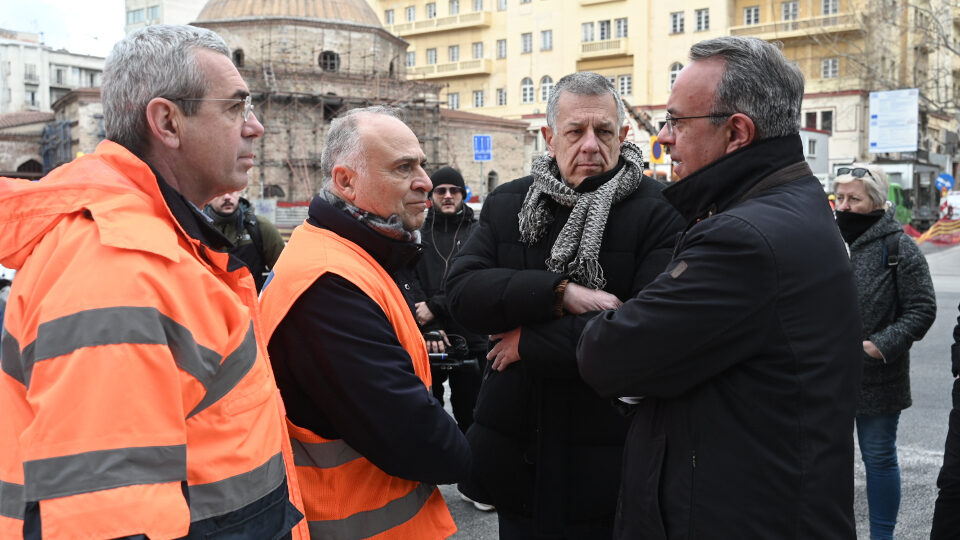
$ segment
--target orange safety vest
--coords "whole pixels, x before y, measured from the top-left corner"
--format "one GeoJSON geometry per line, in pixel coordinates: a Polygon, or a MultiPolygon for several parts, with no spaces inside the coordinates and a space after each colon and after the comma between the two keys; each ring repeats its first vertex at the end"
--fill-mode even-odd
{"type": "MultiPolygon", "coordinates": [[[[213,251],[188,235],[172,214],[149,167],[120,145],[104,140],[95,152],[57,169],[40,182],[0,180],[0,261],[19,270],[8,301],[2,336],[0,398],[0,538],[22,537],[25,503],[39,501],[43,538],[111,538],[143,533],[152,539],[186,536],[192,522],[228,514],[263,498],[287,481],[293,503],[302,510],[280,400],[263,342],[254,283],[246,269],[228,270],[229,255],[213,251]]],[[[295,538],[307,538],[305,520],[294,531],[295,538]]]]}
{"type": "MultiPolygon", "coordinates": [[[[429,540],[449,537],[457,530],[439,490],[434,486],[389,475],[354,450],[342,439],[327,439],[294,424],[287,418],[287,424],[293,443],[294,455],[309,527],[313,539],[353,539],[360,538],[429,540]]],[[[391,277],[378,262],[359,246],[328,230],[304,223],[295,229],[288,244],[273,270],[274,275],[263,291],[261,298],[265,334],[270,338],[297,299],[322,275],[333,272],[351,282],[379,305],[391,323],[401,344],[410,356],[415,372],[423,382],[425,393],[431,384],[430,366],[424,341],[402,294],[391,277]]]]}

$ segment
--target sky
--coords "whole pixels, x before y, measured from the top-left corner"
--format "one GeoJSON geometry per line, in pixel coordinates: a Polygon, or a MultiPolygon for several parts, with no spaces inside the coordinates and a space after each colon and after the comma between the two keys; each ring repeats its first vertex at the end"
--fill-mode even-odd
{"type": "Polygon", "coordinates": [[[71,52],[106,57],[115,42],[124,37],[125,12],[124,0],[0,0],[0,27],[9,30],[43,33],[41,41],[54,48],[64,48],[71,52]]]}

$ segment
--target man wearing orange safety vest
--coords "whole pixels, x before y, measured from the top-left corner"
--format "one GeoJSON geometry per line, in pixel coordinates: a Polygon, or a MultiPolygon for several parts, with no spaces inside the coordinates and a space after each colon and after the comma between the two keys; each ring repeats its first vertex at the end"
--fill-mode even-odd
{"type": "Polygon", "coordinates": [[[0,179],[0,263],[19,270],[12,288],[3,325],[0,392],[0,538],[232,538],[273,539],[306,536],[295,478],[285,472],[293,468],[283,409],[261,338],[254,282],[247,268],[226,253],[229,243],[211,227],[199,209],[214,196],[244,188],[253,160],[254,141],[265,131],[251,110],[249,90],[232,63],[225,41],[209,30],[186,26],[151,25],[132,34],[114,46],[104,69],[102,97],[107,138],[95,151],[57,169],[38,182],[0,179]]]}
{"type": "Polygon", "coordinates": [[[437,539],[450,537],[457,530],[436,484],[457,482],[467,477],[471,461],[470,447],[454,421],[430,393],[431,375],[425,344],[408,304],[391,275],[415,263],[421,253],[418,230],[424,219],[431,181],[423,169],[425,158],[415,134],[398,118],[395,108],[354,109],[331,123],[321,161],[324,190],[311,202],[308,220],[294,231],[263,290],[261,298],[265,332],[277,382],[284,399],[298,477],[311,536],[315,539],[437,539]]]}

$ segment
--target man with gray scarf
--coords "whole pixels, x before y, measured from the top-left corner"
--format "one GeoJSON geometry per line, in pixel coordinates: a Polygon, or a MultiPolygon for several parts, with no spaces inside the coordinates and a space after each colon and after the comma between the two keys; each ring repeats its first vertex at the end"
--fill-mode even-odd
{"type": "Polygon", "coordinates": [[[582,327],[598,310],[615,309],[661,272],[669,261],[673,239],[683,227],[679,216],[660,194],[662,186],[644,175],[641,149],[626,140],[625,109],[614,87],[601,75],[585,72],[564,76],[555,87],[547,108],[547,126],[541,129],[550,152],[534,160],[532,174],[499,187],[485,200],[479,225],[451,267],[448,279],[448,298],[452,315],[472,332],[491,334],[493,343],[468,438],[473,450],[474,466],[469,480],[460,484],[461,491],[475,500],[497,506],[501,538],[599,538],[611,536],[627,422],[607,401],[600,398],[578,377],[575,352],[582,327]]]}

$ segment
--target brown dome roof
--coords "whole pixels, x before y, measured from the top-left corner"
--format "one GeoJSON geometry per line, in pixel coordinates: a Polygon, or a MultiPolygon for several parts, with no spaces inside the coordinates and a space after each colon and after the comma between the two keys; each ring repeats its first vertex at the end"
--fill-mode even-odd
{"type": "Polygon", "coordinates": [[[371,26],[382,27],[377,16],[365,0],[209,0],[196,19],[197,22],[259,18],[290,18],[313,19],[361,24],[371,26]]]}

